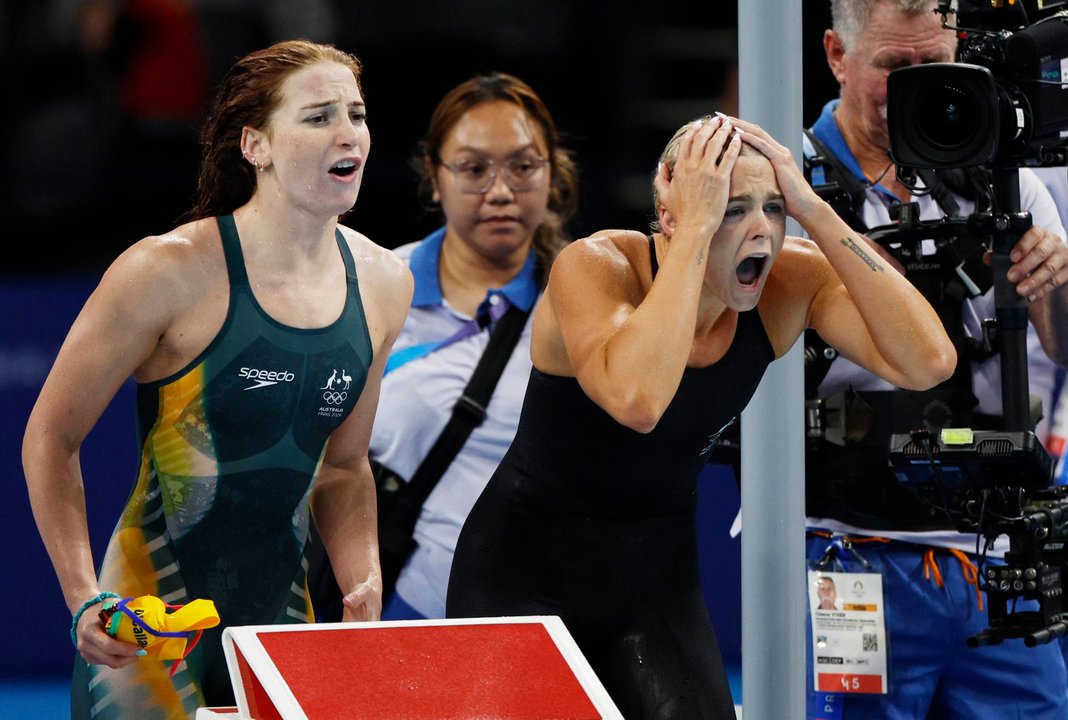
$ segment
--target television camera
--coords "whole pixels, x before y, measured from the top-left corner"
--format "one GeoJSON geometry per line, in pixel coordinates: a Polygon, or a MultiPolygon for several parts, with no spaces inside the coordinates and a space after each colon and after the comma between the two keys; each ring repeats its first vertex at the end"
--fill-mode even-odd
{"type": "Polygon", "coordinates": [[[903,205],[896,224],[870,230],[869,237],[890,249],[908,269],[931,269],[955,278],[974,296],[990,287],[975,280],[982,273],[976,259],[991,250],[996,318],[987,319],[988,341],[998,350],[1002,364],[1003,429],[995,431],[966,428],[924,429],[892,436],[889,461],[899,483],[951,518],[961,533],[975,533],[980,557],[1002,534],[1010,540],[1004,566],[982,563],[979,581],[989,600],[989,627],[968,641],[972,647],[1020,637],[1031,647],[1068,634],[1068,607],[1063,604],[1068,565],[1068,487],[1052,485],[1053,461],[1033,433],[1026,363],[1027,305],[1007,280],[1011,248],[1031,224],[1030,214],[1019,210],[1019,167],[1068,165],[1068,13],[1063,2],[963,2],[954,26],[952,0],[939,0],[937,11],[958,36],[958,63],[932,63],[893,70],[888,77],[888,123],[891,157],[897,166],[898,179],[907,184],[918,171],[956,171],[973,167],[989,180],[985,199],[969,217],[927,222],[916,220],[915,206],[903,205]],[[1020,609],[1020,600],[1035,601],[1036,610],[1020,609]]]}
{"type": "Polygon", "coordinates": [[[894,70],[888,77],[888,124],[892,157],[898,165],[913,168],[959,168],[973,166],[1036,166],[1065,165],[1068,160],[1068,13],[1063,2],[989,0],[985,7],[974,0],[962,0],[957,25],[950,24],[947,17],[954,13],[951,0],[940,0],[936,11],[942,15],[943,26],[958,31],[957,62],[923,64],[894,70]]]}

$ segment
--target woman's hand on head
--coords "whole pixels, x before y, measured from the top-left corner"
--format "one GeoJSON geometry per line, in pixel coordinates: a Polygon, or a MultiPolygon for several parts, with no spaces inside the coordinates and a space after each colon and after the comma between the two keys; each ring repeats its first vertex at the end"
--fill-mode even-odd
{"type": "Polygon", "coordinates": [[[740,149],[740,142],[735,139],[731,123],[715,117],[711,121],[693,125],[680,138],[677,157],[674,167],[660,166],[654,183],[665,213],[661,223],[668,235],[673,234],[675,227],[682,222],[701,228],[701,233],[711,237],[721,222],[729,194],[730,176],[740,149]]]}
{"type": "Polygon", "coordinates": [[[732,123],[742,130],[742,140],[763,154],[771,163],[781,190],[786,201],[788,214],[804,224],[802,219],[822,202],[811,187],[789,149],[777,141],[759,125],[731,117],[732,123]]]}

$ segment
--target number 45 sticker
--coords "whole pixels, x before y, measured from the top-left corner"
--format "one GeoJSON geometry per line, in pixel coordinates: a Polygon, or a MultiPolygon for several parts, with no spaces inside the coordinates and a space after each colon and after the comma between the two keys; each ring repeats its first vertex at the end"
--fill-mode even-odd
{"type": "Polygon", "coordinates": [[[833,676],[821,673],[820,690],[835,692],[870,693],[883,693],[882,678],[878,675],[864,675],[844,674],[837,676],[837,688],[834,683],[833,676]]]}
{"type": "Polygon", "coordinates": [[[823,692],[870,693],[877,694],[885,692],[883,685],[883,678],[879,675],[869,675],[821,673],[817,677],[818,685],[817,690],[823,692]]]}

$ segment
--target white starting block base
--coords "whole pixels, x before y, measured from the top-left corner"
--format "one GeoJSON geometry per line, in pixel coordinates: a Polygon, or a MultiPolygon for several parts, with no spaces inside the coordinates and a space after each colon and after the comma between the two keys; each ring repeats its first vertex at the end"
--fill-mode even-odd
{"type": "Polygon", "coordinates": [[[237,708],[200,708],[195,720],[440,720],[444,718],[490,718],[520,720],[623,720],[621,715],[558,616],[527,616],[523,617],[228,627],[224,632],[223,643],[237,702],[237,708]]]}

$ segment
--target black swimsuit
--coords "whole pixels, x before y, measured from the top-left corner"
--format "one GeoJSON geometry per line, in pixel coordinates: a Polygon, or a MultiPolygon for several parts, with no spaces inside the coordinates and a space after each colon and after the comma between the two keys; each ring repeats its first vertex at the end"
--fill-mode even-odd
{"type": "Polygon", "coordinates": [[[587,397],[575,378],[552,376],[533,368],[515,440],[467,519],[458,542],[449,585],[447,615],[451,617],[526,615],[559,615],[626,718],[735,718],[733,702],[700,585],[695,526],[697,481],[715,437],[743,411],[774,355],[757,310],[740,313],[734,340],[723,358],[707,368],[686,368],[675,397],[654,430],[644,435],[621,425],[587,397]]]}

